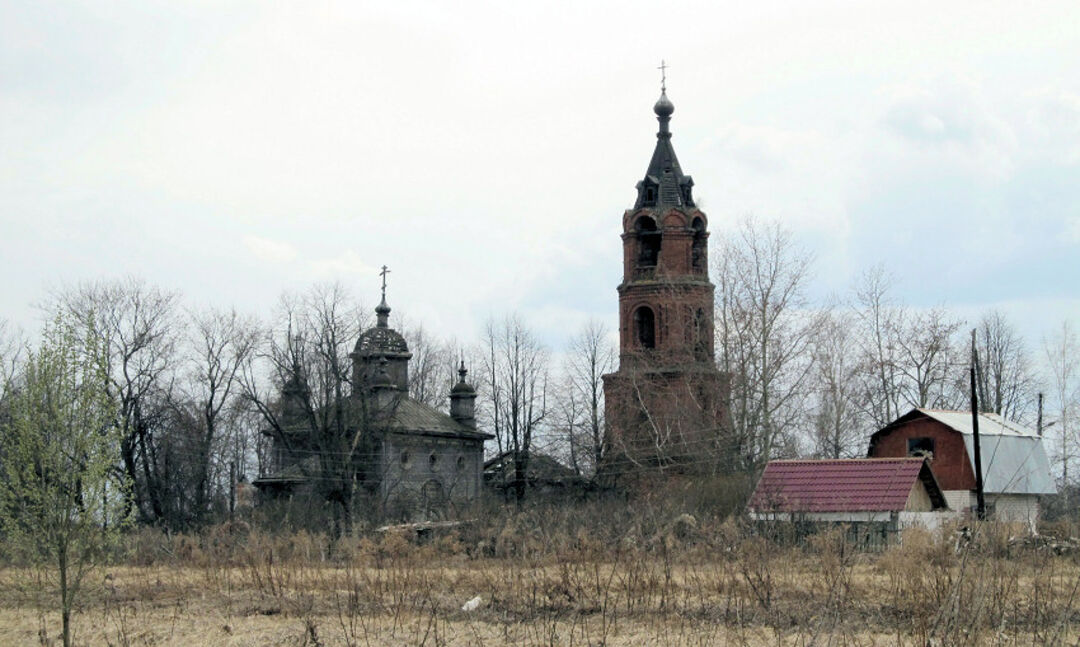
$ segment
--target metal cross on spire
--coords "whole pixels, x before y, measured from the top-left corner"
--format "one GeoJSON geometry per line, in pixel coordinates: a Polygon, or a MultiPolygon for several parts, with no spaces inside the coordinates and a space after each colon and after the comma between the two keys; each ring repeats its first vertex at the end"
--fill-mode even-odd
{"type": "Polygon", "coordinates": [[[662,73],[662,87],[661,85],[662,92],[666,92],[666,69],[669,67],[662,58],[661,64],[658,68],[662,73]]]}
{"type": "Polygon", "coordinates": [[[382,300],[385,304],[386,284],[386,279],[387,275],[390,271],[386,265],[383,265],[381,269],[380,275],[382,278],[382,284],[381,288],[382,294],[382,300]]]}

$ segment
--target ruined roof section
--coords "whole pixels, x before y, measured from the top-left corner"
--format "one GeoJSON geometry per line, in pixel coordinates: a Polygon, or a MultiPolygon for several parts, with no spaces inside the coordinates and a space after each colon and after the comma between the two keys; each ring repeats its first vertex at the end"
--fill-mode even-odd
{"type": "Polygon", "coordinates": [[[669,126],[670,118],[675,108],[666,95],[666,90],[662,90],[661,95],[654,108],[660,127],[657,137],[657,142],[644,179],[637,184],[638,196],[634,208],[651,207],[694,207],[692,193],[693,179],[683,173],[671,142],[672,135],[669,126]]]}
{"type": "Polygon", "coordinates": [[[884,459],[810,460],[773,461],[768,464],[751,498],[749,508],[759,512],[804,512],[901,511],[905,509],[912,489],[917,481],[922,480],[936,508],[945,508],[944,497],[924,459],[920,458],[890,458],[884,459]]]}
{"type": "MultiPolygon", "coordinates": [[[[571,468],[563,464],[555,458],[541,452],[530,452],[526,470],[526,481],[532,485],[582,485],[586,483],[587,479],[579,475],[571,468]]],[[[485,480],[496,487],[506,487],[514,482],[516,466],[512,451],[506,451],[485,461],[484,466],[484,476],[485,480]]]]}

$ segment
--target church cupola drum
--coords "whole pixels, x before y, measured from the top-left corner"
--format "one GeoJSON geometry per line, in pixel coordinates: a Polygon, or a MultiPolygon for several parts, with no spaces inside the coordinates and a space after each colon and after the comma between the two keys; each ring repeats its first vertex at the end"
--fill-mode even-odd
{"type": "Polygon", "coordinates": [[[607,470],[622,472],[616,464],[685,469],[708,462],[718,447],[727,382],[715,366],[713,323],[714,288],[708,276],[708,219],[695,203],[692,178],[683,171],[673,147],[670,123],[674,108],[663,87],[654,109],[659,126],[655,148],[643,179],[637,183],[637,197],[633,208],[623,214],[623,279],[618,288],[619,302],[620,363],[617,372],[604,376],[608,443],[607,470]]]}

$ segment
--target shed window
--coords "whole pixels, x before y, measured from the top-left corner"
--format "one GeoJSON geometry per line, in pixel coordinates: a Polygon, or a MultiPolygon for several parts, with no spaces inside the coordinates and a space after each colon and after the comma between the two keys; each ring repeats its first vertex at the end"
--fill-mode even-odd
{"type": "Polygon", "coordinates": [[[934,439],[929,437],[914,437],[908,439],[908,456],[921,457],[927,457],[932,458],[934,454],[934,439]]]}

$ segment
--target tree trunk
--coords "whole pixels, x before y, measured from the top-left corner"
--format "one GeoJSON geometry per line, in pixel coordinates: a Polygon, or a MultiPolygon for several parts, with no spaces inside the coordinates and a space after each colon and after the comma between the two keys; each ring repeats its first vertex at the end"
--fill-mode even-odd
{"type": "Polygon", "coordinates": [[[70,617],[71,613],[71,593],[68,581],[68,574],[67,553],[62,545],[59,551],[58,560],[61,596],[62,628],[62,634],[64,647],[71,647],[70,617]]]}

